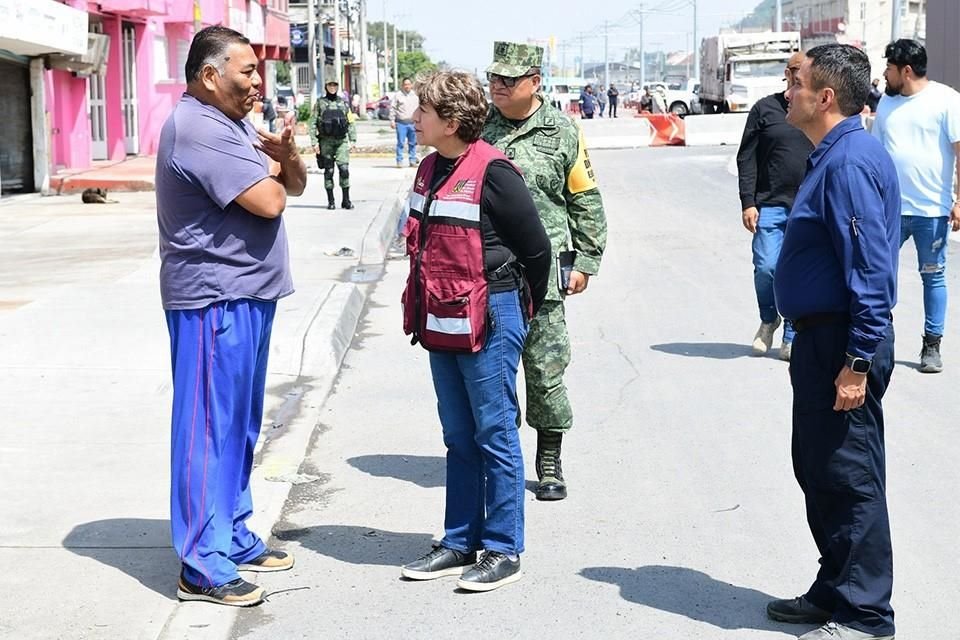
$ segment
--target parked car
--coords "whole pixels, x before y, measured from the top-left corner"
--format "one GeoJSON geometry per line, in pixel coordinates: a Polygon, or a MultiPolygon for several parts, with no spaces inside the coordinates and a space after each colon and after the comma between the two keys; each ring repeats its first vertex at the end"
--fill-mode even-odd
{"type": "Polygon", "coordinates": [[[379,99],[380,100],[368,102],[365,107],[365,111],[369,119],[390,120],[390,114],[391,102],[389,96],[384,96],[379,99]]]}

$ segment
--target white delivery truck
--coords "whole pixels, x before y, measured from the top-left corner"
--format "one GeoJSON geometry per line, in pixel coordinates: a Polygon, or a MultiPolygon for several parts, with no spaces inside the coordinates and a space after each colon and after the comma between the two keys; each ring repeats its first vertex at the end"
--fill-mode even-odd
{"type": "Polygon", "coordinates": [[[706,38],[702,41],[700,55],[700,102],[703,113],[747,112],[761,97],[787,89],[784,80],[784,69],[791,54],[801,49],[800,34],[796,32],[766,32],[762,33],[736,33],[722,34],[706,38]]]}

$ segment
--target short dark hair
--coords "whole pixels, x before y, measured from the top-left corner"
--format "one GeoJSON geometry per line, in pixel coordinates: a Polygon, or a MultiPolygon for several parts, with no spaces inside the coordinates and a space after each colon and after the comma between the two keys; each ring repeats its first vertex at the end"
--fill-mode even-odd
{"type": "Polygon", "coordinates": [[[463,142],[471,143],[479,139],[488,111],[488,106],[482,87],[472,74],[456,71],[436,71],[417,81],[414,89],[418,96],[420,103],[432,107],[440,119],[458,122],[456,134],[463,142]]]}
{"type": "Polygon", "coordinates": [[[927,53],[924,46],[912,39],[900,39],[887,45],[884,55],[888,62],[896,66],[901,70],[906,66],[910,66],[915,76],[920,77],[925,77],[927,72],[927,53]]]}
{"type": "Polygon", "coordinates": [[[850,45],[828,44],[815,47],[808,51],[806,55],[811,61],[811,77],[812,87],[817,90],[828,87],[833,89],[841,113],[845,116],[851,116],[862,111],[871,90],[870,64],[867,56],[862,50],[850,45]]]}
{"type": "Polygon", "coordinates": [[[408,77],[410,76],[406,76],[402,78],[401,83],[401,84],[408,81],[413,82],[412,78],[408,77]]]}
{"type": "Polygon", "coordinates": [[[205,64],[211,64],[223,72],[223,65],[229,58],[224,54],[231,44],[250,44],[250,40],[237,31],[221,25],[213,25],[205,28],[196,33],[191,43],[185,66],[186,81],[189,83],[200,79],[200,73],[205,64]]]}

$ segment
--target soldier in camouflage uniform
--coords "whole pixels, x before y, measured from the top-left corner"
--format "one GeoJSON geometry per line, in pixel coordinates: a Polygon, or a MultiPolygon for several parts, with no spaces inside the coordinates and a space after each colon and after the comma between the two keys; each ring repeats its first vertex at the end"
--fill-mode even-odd
{"type": "Polygon", "coordinates": [[[554,256],[571,248],[577,252],[568,287],[562,292],[558,286],[556,259],[552,265],[552,283],[543,306],[531,323],[522,358],[527,390],[527,421],[538,433],[536,464],[538,479],[536,498],[542,500],[561,500],[567,493],[560,462],[562,435],[572,427],[573,415],[562,377],[571,357],[563,303],[565,296],[583,293],[591,277],[598,272],[606,240],[607,226],[602,202],[582,134],[577,125],[545,100],[540,93],[541,81],[540,71],[543,49],[533,45],[497,42],[494,48],[494,61],[487,70],[493,104],[482,134],[483,139],[497,147],[521,168],[550,240],[554,256]]]}
{"type": "Polygon", "coordinates": [[[338,94],[339,84],[335,80],[325,84],[326,95],[318,99],[313,110],[313,120],[314,126],[310,128],[310,134],[318,165],[324,172],[324,183],[328,200],[328,210],[336,209],[333,178],[335,165],[339,174],[339,183],[343,194],[341,206],[344,210],[355,208],[350,199],[349,160],[349,146],[357,141],[355,123],[355,117],[349,106],[338,94]],[[348,125],[342,135],[323,133],[324,114],[331,110],[341,112],[348,125]]]}

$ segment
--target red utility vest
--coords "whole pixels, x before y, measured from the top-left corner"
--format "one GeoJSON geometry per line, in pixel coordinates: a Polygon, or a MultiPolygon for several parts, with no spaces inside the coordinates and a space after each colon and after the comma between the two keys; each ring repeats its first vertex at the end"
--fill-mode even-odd
{"type": "Polygon", "coordinates": [[[488,325],[488,284],[485,270],[483,238],[480,217],[483,186],[488,165],[495,160],[507,160],[501,152],[481,139],[470,145],[446,178],[432,194],[429,190],[438,157],[436,152],[428,156],[420,165],[409,201],[410,214],[405,231],[411,270],[402,296],[404,333],[413,336],[411,344],[420,342],[426,350],[465,353],[475,353],[483,349],[488,325]]]}

